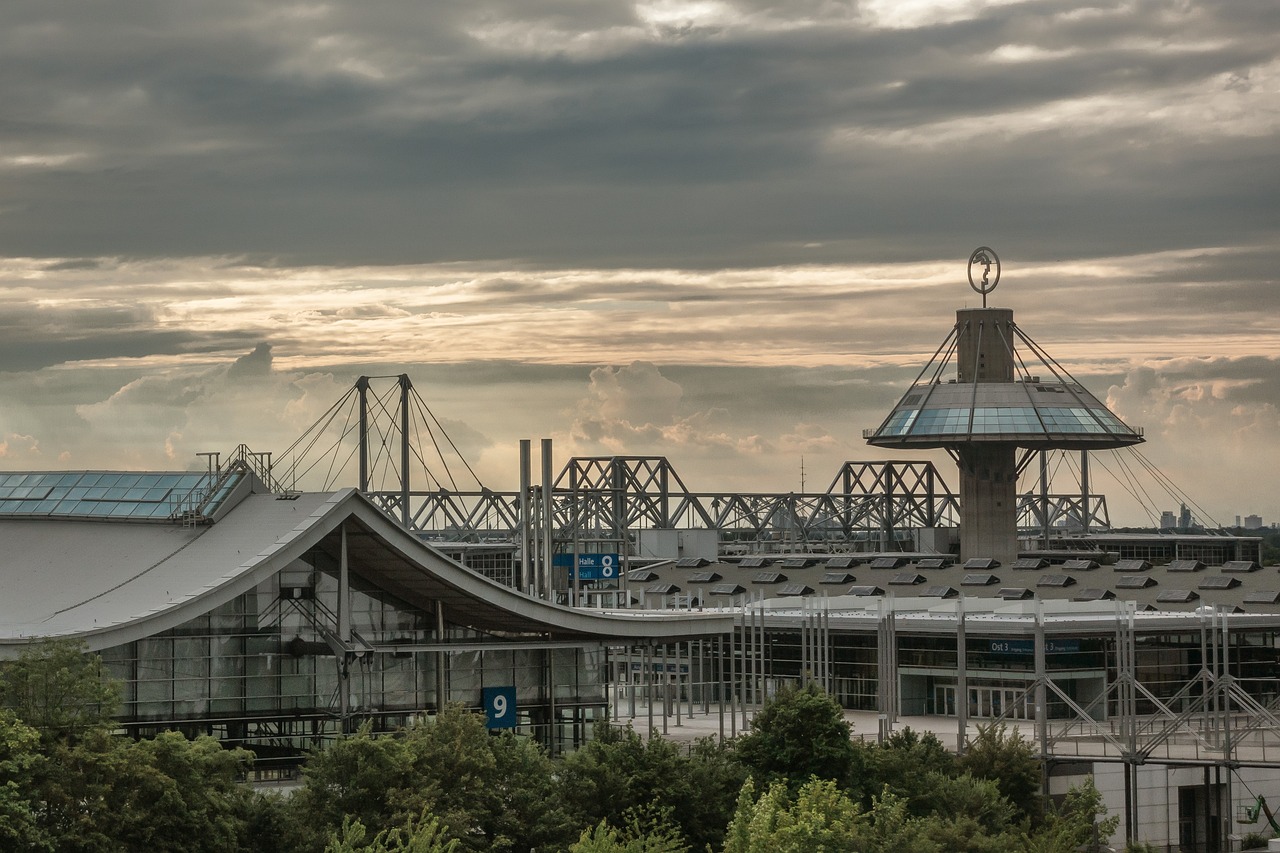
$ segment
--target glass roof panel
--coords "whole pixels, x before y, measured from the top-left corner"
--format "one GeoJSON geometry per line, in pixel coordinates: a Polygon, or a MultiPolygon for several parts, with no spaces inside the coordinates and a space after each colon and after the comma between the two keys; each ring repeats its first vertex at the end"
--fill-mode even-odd
{"type": "Polygon", "coordinates": [[[244,477],[243,471],[230,473],[214,495],[206,494],[213,477],[207,472],[161,472],[139,473],[104,472],[15,472],[0,474],[0,515],[6,515],[152,519],[164,519],[171,515],[180,498],[193,506],[198,505],[205,516],[213,515],[244,477]]]}

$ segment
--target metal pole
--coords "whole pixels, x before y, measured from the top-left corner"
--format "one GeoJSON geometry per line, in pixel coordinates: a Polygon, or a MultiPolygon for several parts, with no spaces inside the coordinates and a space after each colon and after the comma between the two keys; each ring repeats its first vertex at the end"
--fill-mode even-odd
{"type": "Polygon", "coordinates": [[[411,385],[408,374],[401,374],[399,380],[401,395],[400,427],[401,431],[401,519],[402,525],[407,531],[410,527],[411,515],[409,502],[410,490],[410,472],[409,468],[410,450],[409,425],[409,400],[411,385]]]}
{"type": "Polygon", "coordinates": [[[1050,528],[1048,486],[1048,457],[1046,449],[1039,452],[1040,460],[1040,497],[1043,543],[1042,547],[1047,550],[1050,546],[1050,528]]]}
{"type": "Polygon", "coordinates": [[[559,742],[559,732],[556,717],[555,692],[554,649],[548,648],[546,652],[548,687],[548,721],[549,725],[548,742],[548,751],[551,756],[555,756],[558,752],[559,742]]]}
{"type": "MultiPolygon", "coordinates": [[[[967,740],[967,697],[968,693],[967,676],[967,646],[965,597],[963,593],[957,600],[957,671],[956,694],[957,730],[957,753],[964,754],[967,740]]],[[[937,709],[937,713],[945,713],[945,708],[937,709]]]]}
{"type": "Polygon", "coordinates": [[[633,654],[633,646],[627,646],[627,685],[629,701],[629,713],[630,719],[634,720],[636,716],[636,697],[638,685],[634,683],[632,658],[633,654]]]}
{"type": "Polygon", "coordinates": [[[1048,797],[1048,730],[1047,721],[1048,715],[1046,681],[1047,670],[1046,659],[1046,643],[1043,601],[1037,598],[1035,606],[1034,662],[1036,683],[1035,690],[1037,738],[1040,746],[1042,794],[1048,797]]]}
{"type": "Polygon", "coordinates": [[[1234,760],[1234,747],[1231,736],[1230,701],[1229,689],[1234,684],[1230,668],[1230,645],[1228,615],[1224,608],[1221,616],[1223,643],[1223,666],[1227,689],[1224,693],[1224,704],[1223,713],[1224,729],[1223,733],[1224,757],[1228,769],[1225,785],[1227,815],[1228,821],[1234,807],[1233,790],[1233,782],[1234,772],[1230,769],[1234,760]]]}
{"type": "Polygon", "coordinates": [[[668,721],[671,713],[670,702],[670,690],[671,684],[669,668],[669,644],[664,644],[662,651],[662,678],[660,679],[663,707],[662,723],[664,736],[668,734],[668,721]]]}
{"type": "Polygon", "coordinates": [[[368,418],[367,395],[370,379],[366,376],[360,376],[357,381],[356,386],[358,392],[359,410],[358,426],[359,454],[359,488],[362,493],[367,492],[369,487],[368,456],[368,418]]]}
{"type": "MultiPolygon", "coordinates": [[[[442,712],[446,703],[446,671],[447,654],[442,648],[436,655],[436,700],[437,714],[442,712]]],[[[445,639],[445,624],[444,605],[442,601],[436,601],[436,640],[443,646],[445,639]]]]}
{"type": "Polygon", "coordinates": [[[570,496],[572,511],[572,542],[573,554],[571,571],[572,575],[572,597],[571,604],[576,607],[581,605],[581,592],[579,564],[581,549],[579,532],[580,524],[578,478],[578,469],[576,465],[569,465],[569,476],[570,496]]]}
{"type": "Polygon", "coordinates": [[[520,489],[519,501],[521,558],[518,588],[523,592],[529,593],[532,577],[532,535],[530,495],[531,487],[531,440],[522,438],[519,443],[520,489]]]}
{"type": "Polygon", "coordinates": [[[725,740],[725,705],[726,699],[724,687],[725,683],[726,668],[724,652],[724,638],[722,634],[716,640],[716,644],[718,656],[717,680],[720,688],[717,697],[719,733],[721,743],[725,740]]]}
{"type": "Polygon", "coordinates": [[[809,653],[808,624],[808,600],[802,597],[800,601],[801,609],[801,617],[799,626],[800,634],[800,673],[802,685],[809,680],[809,663],[808,659],[809,653]]]}
{"type": "Polygon", "coordinates": [[[756,699],[755,710],[757,714],[764,706],[764,689],[767,682],[767,676],[772,674],[772,669],[769,665],[767,647],[764,641],[764,591],[763,588],[760,592],[760,607],[756,614],[756,623],[759,629],[759,641],[755,646],[760,655],[760,668],[758,674],[760,682],[760,687],[755,694],[756,699]]]}
{"type": "MultiPolygon", "coordinates": [[[[692,720],[694,713],[693,664],[692,641],[686,641],[685,648],[687,663],[685,674],[680,672],[680,644],[677,642],[677,674],[678,684],[687,686],[687,715],[692,720]]],[[[681,724],[679,714],[677,714],[677,725],[681,724]]]]}
{"type": "Polygon", "coordinates": [[[1089,505],[1090,501],[1090,491],[1088,461],[1088,450],[1082,450],[1080,459],[1081,473],[1080,478],[1082,510],[1082,532],[1086,534],[1090,532],[1090,526],[1091,510],[1089,505]]]}
{"type": "Polygon", "coordinates": [[[653,684],[654,680],[653,651],[652,644],[645,646],[645,662],[646,679],[648,683],[647,702],[646,701],[647,708],[648,726],[646,737],[651,737],[654,729],[653,720],[653,684]]]}
{"type": "Polygon", "coordinates": [[[351,643],[350,608],[349,563],[348,544],[346,522],[340,523],[340,553],[338,585],[338,628],[339,638],[344,645],[351,643]]]}
{"type": "Polygon", "coordinates": [[[541,442],[542,460],[542,476],[543,488],[542,499],[543,515],[542,572],[543,596],[548,600],[554,600],[552,577],[553,543],[554,529],[553,489],[553,439],[545,438],[541,442]]]}

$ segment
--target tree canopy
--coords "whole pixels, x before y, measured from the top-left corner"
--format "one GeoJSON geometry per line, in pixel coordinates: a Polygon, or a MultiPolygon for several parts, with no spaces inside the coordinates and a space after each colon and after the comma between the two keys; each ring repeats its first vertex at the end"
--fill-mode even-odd
{"type": "Polygon", "coordinates": [[[90,853],[135,849],[189,853],[270,850],[286,853],[460,853],[465,851],[611,853],[807,853],[811,851],[993,853],[1065,853],[1113,834],[1117,825],[1090,781],[1073,789],[1059,808],[1045,810],[1040,795],[1041,764],[1028,741],[1003,727],[983,727],[958,758],[933,735],[902,728],[878,744],[854,739],[837,702],[814,685],[781,689],[756,717],[751,732],[730,742],[707,739],[686,746],[601,721],[582,749],[554,759],[530,739],[488,731],[483,716],[453,705],[400,731],[376,734],[367,727],[308,756],[300,789],[288,797],[258,792],[243,784],[254,756],[205,736],[189,739],[174,731],[137,741],[117,735],[109,724],[117,690],[102,680],[99,661],[74,644],[52,642],[0,667],[0,850],[90,853]]]}

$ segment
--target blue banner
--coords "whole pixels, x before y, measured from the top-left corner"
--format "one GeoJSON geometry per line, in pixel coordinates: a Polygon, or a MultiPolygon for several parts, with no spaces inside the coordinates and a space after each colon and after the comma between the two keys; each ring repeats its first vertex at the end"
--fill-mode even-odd
{"type": "Polygon", "coordinates": [[[486,718],[486,726],[490,729],[513,728],[517,726],[517,716],[516,689],[513,685],[512,686],[488,687],[482,689],[482,700],[486,718]]]}
{"type": "MultiPolygon", "coordinates": [[[[577,564],[579,580],[612,580],[619,577],[619,556],[615,553],[596,553],[592,554],[579,554],[577,564]]],[[[563,568],[570,569],[570,580],[573,580],[573,554],[554,554],[553,559],[553,566],[563,568]]]]}
{"type": "MultiPolygon", "coordinates": [[[[1022,639],[994,640],[989,640],[989,652],[995,654],[1034,655],[1034,640],[1022,639]]],[[[1046,639],[1045,650],[1047,654],[1062,653],[1072,653],[1080,651],[1080,639],[1046,639]]]]}

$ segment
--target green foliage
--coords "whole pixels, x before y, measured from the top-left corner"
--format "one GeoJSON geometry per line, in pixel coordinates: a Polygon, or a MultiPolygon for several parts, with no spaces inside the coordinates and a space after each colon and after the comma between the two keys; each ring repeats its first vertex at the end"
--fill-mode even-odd
{"type": "Polygon", "coordinates": [[[856,754],[850,736],[850,729],[839,704],[816,684],[810,683],[802,687],[785,687],[769,700],[753,721],[752,731],[737,740],[738,759],[757,777],[768,783],[783,779],[789,780],[794,788],[812,777],[844,783],[854,769],[856,754]]]}
{"type": "Polygon", "coordinates": [[[434,814],[449,835],[461,842],[460,850],[519,851],[566,848],[581,826],[570,821],[563,806],[554,765],[537,744],[508,733],[494,737],[486,728],[482,716],[452,705],[439,714],[413,726],[399,736],[375,736],[366,729],[310,757],[306,770],[304,787],[292,798],[301,824],[309,827],[310,838],[302,848],[315,849],[349,817],[375,832],[387,830],[426,813],[434,814]]]}
{"type": "Polygon", "coordinates": [[[951,839],[942,847],[952,851],[985,849],[979,837],[1011,840],[1022,836],[1029,825],[1027,819],[1002,793],[996,781],[976,778],[966,773],[956,777],[948,777],[932,772],[928,778],[933,817],[937,818],[937,826],[931,832],[934,838],[947,837],[951,839]]]}
{"type": "Polygon", "coordinates": [[[41,774],[45,760],[40,751],[40,737],[38,732],[18,719],[9,711],[0,711],[0,849],[12,851],[52,850],[51,842],[39,824],[40,803],[36,795],[35,779],[41,774]]]}
{"type": "Polygon", "coordinates": [[[625,823],[622,829],[615,829],[605,819],[594,827],[583,831],[578,841],[569,848],[570,853],[688,853],[690,848],[683,840],[682,833],[671,823],[669,810],[647,808],[628,811],[624,818],[625,823]]]}
{"type": "Polygon", "coordinates": [[[150,741],[132,742],[96,730],[76,744],[53,744],[45,770],[35,782],[41,803],[41,828],[58,851],[113,851],[123,849],[220,853],[244,849],[253,794],[236,781],[252,758],[242,750],[226,750],[215,740],[205,736],[189,742],[178,733],[165,733],[150,741]]]}
{"type": "Polygon", "coordinates": [[[111,720],[119,705],[119,687],[114,681],[104,680],[99,656],[87,654],[83,642],[68,640],[48,640],[33,644],[22,651],[17,659],[0,665],[0,706],[14,712],[17,717],[40,732],[42,739],[72,741],[84,736],[87,732],[111,720]]]}
{"type": "Polygon", "coordinates": [[[1251,832],[1244,835],[1241,839],[1241,849],[1246,851],[1257,849],[1267,849],[1270,836],[1264,833],[1255,832],[1251,832]]]}
{"type": "MultiPolygon", "coordinates": [[[[1124,853],[1157,853],[1156,848],[1150,844],[1142,842],[1132,842],[1127,844],[1124,849],[1124,853]]],[[[1249,845],[1242,842],[1242,849],[1245,850],[1249,849],[1249,845]]],[[[1263,839],[1263,847],[1266,844],[1265,839],[1263,839]]]]}
{"type": "Polygon", "coordinates": [[[565,803],[579,826],[597,826],[603,819],[613,826],[624,826],[627,812],[651,807],[666,810],[690,844],[699,849],[706,845],[719,846],[745,772],[734,758],[732,749],[709,738],[697,741],[686,753],[676,744],[657,737],[643,738],[630,727],[623,729],[600,723],[593,729],[593,740],[561,761],[560,772],[565,803]]]}
{"type": "Polygon", "coordinates": [[[885,787],[880,796],[873,798],[872,807],[869,813],[870,826],[861,849],[872,851],[911,851],[915,853],[945,853],[929,836],[930,825],[926,820],[911,815],[908,801],[885,787]]]}
{"type": "Polygon", "coordinates": [[[367,842],[368,830],[362,823],[349,817],[345,818],[341,830],[332,834],[325,849],[325,853],[456,853],[461,842],[448,839],[436,818],[423,813],[418,819],[410,818],[403,827],[395,827],[381,831],[367,842]]]}
{"type": "Polygon", "coordinates": [[[801,786],[793,798],[784,779],[774,782],[758,800],[753,801],[754,784],[750,779],[743,785],[733,819],[726,834],[725,853],[811,853],[860,850],[859,839],[866,822],[857,805],[844,794],[833,781],[814,778],[801,786]]]}
{"type": "Polygon", "coordinates": [[[1034,843],[1027,848],[1038,853],[1074,853],[1077,849],[1098,841],[1104,844],[1115,833],[1119,820],[1119,816],[1104,818],[1107,810],[1090,776],[1081,785],[1072,787],[1059,808],[1048,810],[1042,829],[1032,839],[1034,843]]]}
{"type": "Polygon", "coordinates": [[[863,771],[855,781],[853,788],[864,804],[885,789],[906,801],[912,815],[923,816],[937,810],[932,798],[935,791],[934,776],[949,777],[957,775],[956,757],[946,749],[938,738],[930,732],[919,734],[908,727],[894,733],[879,744],[867,748],[863,771]]]}
{"type": "Polygon", "coordinates": [[[960,770],[982,779],[993,780],[999,787],[999,791],[1020,813],[1037,823],[1043,815],[1043,804],[1041,792],[1042,776],[1040,760],[1031,743],[1017,729],[1010,731],[1006,724],[979,725],[977,736],[966,745],[966,751],[958,760],[957,765],[960,770]]]}

